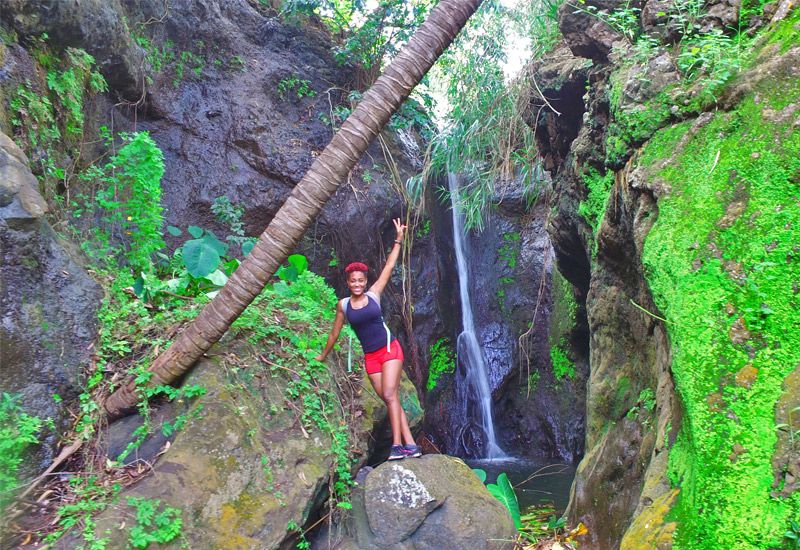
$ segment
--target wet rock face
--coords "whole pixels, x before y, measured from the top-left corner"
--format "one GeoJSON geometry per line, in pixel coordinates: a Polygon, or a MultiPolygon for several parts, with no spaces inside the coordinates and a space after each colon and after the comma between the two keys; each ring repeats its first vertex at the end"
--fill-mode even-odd
{"type": "MultiPolygon", "coordinates": [[[[0,309],[2,316],[0,323],[0,388],[3,392],[23,394],[19,402],[28,413],[42,418],[53,417],[58,433],[67,427],[70,417],[52,398],[56,393],[68,403],[80,393],[82,369],[91,357],[90,349],[96,335],[96,312],[101,296],[101,289],[74,260],[43,217],[48,207],[38,192],[38,182],[29,170],[26,155],[4,134],[0,133],[0,309]]],[[[23,464],[22,476],[31,476],[55,456],[57,434],[47,433],[34,459],[23,464]]]]}
{"type": "MultiPolygon", "coordinates": [[[[548,209],[542,202],[529,208],[519,186],[507,189],[499,208],[491,213],[482,232],[471,231],[466,240],[470,271],[470,297],[478,340],[487,361],[489,384],[492,393],[495,430],[500,446],[511,455],[574,461],[581,454],[583,442],[583,407],[575,407],[575,400],[582,402],[584,378],[556,385],[550,360],[548,339],[553,302],[551,295],[552,248],[545,227],[548,209]],[[531,375],[535,381],[530,393],[526,392],[531,375]],[[574,382],[576,391],[569,390],[574,382]]],[[[461,403],[455,384],[467,385],[462,363],[453,374],[440,376],[436,389],[427,393],[425,430],[441,451],[464,456],[484,456],[485,435],[479,424],[480,414],[477,408],[461,403]]],[[[445,277],[440,285],[442,310],[457,312],[446,324],[450,341],[454,343],[461,327],[457,272],[454,259],[450,257],[445,277]]],[[[449,239],[443,246],[453,250],[449,239]]],[[[453,231],[449,223],[443,230],[453,231]]]]}
{"type": "Polygon", "coordinates": [[[141,68],[144,61],[144,51],[136,45],[124,16],[124,11],[119,0],[48,0],[44,1],[6,0],[0,16],[23,38],[48,34],[50,42],[63,48],[68,46],[82,48],[95,57],[99,69],[112,88],[122,94],[126,99],[134,101],[142,95],[144,83],[141,68]]]}
{"type": "Polygon", "coordinates": [[[583,407],[575,407],[576,395],[567,388],[571,383],[556,384],[550,360],[549,332],[551,315],[553,310],[552,287],[553,252],[545,226],[548,210],[545,204],[538,204],[523,217],[513,201],[503,202],[484,233],[474,236],[470,243],[475,256],[473,307],[490,374],[490,385],[493,391],[495,424],[501,447],[514,456],[546,457],[569,461],[576,459],[582,451],[583,425],[583,407]],[[533,374],[532,394],[527,392],[533,374]],[[495,266],[490,270],[484,269],[487,265],[495,266]]]}

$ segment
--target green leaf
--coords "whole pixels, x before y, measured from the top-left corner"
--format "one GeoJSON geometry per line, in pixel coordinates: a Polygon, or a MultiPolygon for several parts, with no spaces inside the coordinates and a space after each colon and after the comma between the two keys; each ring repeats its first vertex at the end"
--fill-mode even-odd
{"type": "Polygon", "coordinates": [[[134,294],[141,299],[142,299],[144,288],[145,282],[143,277],[140,273],[140,275],[134,282],[133,286],[132,286],[134,294]]]}
{"type": "Polygon", "coordinates": [[[234,271],[238,268],[240,264],[239,260],[234,258],[229,261],[223,263],[222,269],[225,274],[230,277],[234,271]]]}
{"type": "Polygon", "coordinates": [[[218,269],[213,272],[205,277],[205,278],[211,282],[216,286],[222,287],[227,282],[228,278],[221,270],[218,269]]]}
{"type": "Polygon", "coordinates": [[[180,236],[183,232],[178,228],[174,226],[168,224],[167,229],[167,230],[171,235],[176,236],[180,236]]]}
{"type": "Polygon", "coordinates": [[[206,239],[195,239],[186,242],[183,247],[183,251],[182,258],[189,274],[197,278],[201,278],[206,276],[216,270],[220,262],[220,255],[215,247],[211,246],[206,239]]]}
{"type": "Polygon", "coordinates": [[[471,470],[475,473],[482,483],[485,483],[487,476],[487,474],[485,470],[478,468],[474,468],[471,470]]]}
{"type": "Polygon", "coordinates": [[[187,231],[196,239],[198,239],[203,235],[204,231],[202,228],[195,226],[188,226],[187,231]]]}
{"type": "Polygon", "coordinates": [[[209,246],[213,247],[217,252],[219,256],[226,256],[228,249],[228,245],[218,239],[211,231],[207,231],[203,237],[203,241],[209,246]]]}
{"type": "Polygon", "coordinates": [[[281,266],[276,273],[276,274],[281,281],[286,281],[293,282],[297,280],[298,276],[298,272],[295,267],[290,265],[291,266],[281,266]]]}
{"type": "Polygon", "coordinates": [[[247,242],[242,243],[242,252],[244,256],[246,256],[251,252],[255,245],[255,243],[251,241],[247,241],[247,242]]]}
{"type": "Polygon", "coordinates": [[[516,495],[505,472],[501,473],[497,479],[497,484],[488,484],[487,488],[491,494],[506,506],[517,528],[521,528],[520,510],[516,495]]]}
{"type": "Polygon", "coordinates": [[[565,517],[558,518],[551,516],[549,521],[546,527],[551,530],[556,530],[562,528],[566,523],[565,517]]]}
{"type": "Polygon", "coordinates": [[[302,255],[298,254],[294,254],[289,256],[287,260],[289,264],[295,268],[298,276],[307,270],[308,266],[308,261],[306,257],[302,255]]]}

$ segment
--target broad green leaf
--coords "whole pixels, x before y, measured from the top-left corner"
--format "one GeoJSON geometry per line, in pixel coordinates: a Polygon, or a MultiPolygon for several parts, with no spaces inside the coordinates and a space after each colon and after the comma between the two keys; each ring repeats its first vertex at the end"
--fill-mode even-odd
{"type": "Polygon", "coordinates": [[[192,226],[190,225],[187,229],[188,232],[196,239],[200,238],[203,234],[204,232],[202,228],[196,226],[192,226]]]}
{"type": "Polygon", "coordinates": [[[276,274],[282,281],[288,281],[293,282],[297,280],[298,276],[298,272],[296,268],[292,265],[288,266],[281,266],[278,270],[276,274]]]}
{"type": "Polygon", "coordinates": [[[247,241],[243,243],[242,244],[242,252],[244,256],[246,256],[251,252],[255,245],[256,244],[252,241],[247,241]]]}
{"type": "Polygon", "coordinates": [[[228,245],[218,239],[211,231],[207,231],[203,237],[203,241],[209,246],[213,247],[217,252],[221,256],[226,256],[228,249],[228,245]]]}
{"type": "Polygon", "coordinates": [[[225,274],[230,277],[234,271],[238,268],[240,264],[239,260],[234,258],[224,263],[222,269],[225,274]]]}
{"type": "Polygon", "coordinates": [[[135,295],[141,299],[143,294],[145,281],[141,274],[135,281],[132,288],[135,295]]]}
{"type": "Polygon", "coordinates": [[[179,236],[183,233],[182,232],[179,228],[171,225],[167,225],[167,230],[171,235],[175,236],[179,236]]]}
{"type": "Polygon", "coordinates": [[[218,269],[213,272],[205,277],[205,278],[211,282],[216,286],[222,287],[227,281],[228,277],[220,270],[218,269]]]}
{"type": "Polygon", "coordinates": [[[485,483],[487,476],[487,474],[485,470],[478,468],[473,468],[472,470],[477,476],[482,483],[485,483]]]}
{"type": "Polygon", "coordinates": [[[206,276],[216,270],[220,262],[220,256],[216,249],[207,242],[206,239],[195,239],[186,242],[183,247],[182,258],[190,275],[197,278],[201,278],[206,276]]]}
{"type": "Polygon", "coordinates": [[[491,494],[506,506],[517,528],[521,528],[520,511],[519,506],[515,492],[508,479],[506,473],[501,473],[497,479],[497,484],[488,484],[487,488],[491,494]]]}
{"type": "Polygon", "coordinates": [[[308,266],[308,261],[306,257],[300,254],[294,254],[289,256],[287,260],[289,264],[295,268],[298,276],[307,270],[308,266]]]}

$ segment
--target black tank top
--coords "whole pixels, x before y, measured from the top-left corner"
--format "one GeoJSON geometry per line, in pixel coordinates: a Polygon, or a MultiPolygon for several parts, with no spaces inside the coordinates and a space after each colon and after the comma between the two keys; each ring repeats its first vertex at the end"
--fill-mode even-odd
{"type": "Polygon", "coordinates": [[[393,338],[390,331],[384,322],[380,305],[375,294],[371,292],[367,292],[368,303],[365,307],[358,309],[351,308],[349,297],[344,300],[344,312],[347,320],[355,332],[365,353],[376,351],[383,347],[388,347],[393,338]]]}

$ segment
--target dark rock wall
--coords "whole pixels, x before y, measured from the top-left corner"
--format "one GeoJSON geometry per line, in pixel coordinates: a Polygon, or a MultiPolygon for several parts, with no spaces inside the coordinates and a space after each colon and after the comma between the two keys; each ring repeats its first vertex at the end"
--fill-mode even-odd
{"type": "Polygon", "coordinates": [[[572,355],[585,357],[591,365],[586,386],[585,454],[578,468],[567,513],[571,522],[583,521],[589,529],[587,544],[595,548],[617,548],[633,518],[645,505],[668,492],[663,434],[667,424],[677,428],[679,421],[669,364],[669,347],[663,325],[639,308],[655,311],[641,268],[641,246],[656,214],[655,201],[649,190],[632,187],[624,175],[618,175],[611,191],[605,216],[596,233],[578,209],[589,193],[583,177],[591,168],[605,174],[605,138],[611,116],[609,102],[610,77],[613,66],[609,60],[612,43],[623,38],[593,16],[575,12],[565,4],[559,11],[559,21],[565,42],[528,67],[541,90],[531,89],[531,116],[541,154],[553,179],[552,215],[548,227],[560,272],[574,285],[579,304],[575,331],[569,341],[572,355]],[[654,411],[637,415],[627,414],[638,406],[642,391],[650,388],[657,396],[654,411]]]}
{"type": "MultiPolygon", "coordinates": [[[[528,205],[520,184],[513,184],[495,201],[500,205],[488,214],[483,231],[469,231],[465,242],[469,258],[470,296],[477,335],[487,362],[489,383],[492,394],[494,423],[499,445],[509,455],[573,461],[582,456],[584,408],[574,403],[583,403],[587,360],[572,354],[578,365],[575,378],[558,381],[554,377],[550,357],[550,324],[554,309],[551,280],[554,255],[546,229],[549,208],[543,199],[528,205]]],[[[426,394],[426,432],[441,451],[462,456],[481,456],[483,434],[462,413],[462,408],[455,405],[457,373],[441,375],[434,389],[426,394]]],[[[443,205],[437,202],[432,223],[435,245],[441,253],[437,260],[440,292],[438,300],[442,318],[440,336],[445,336],[453,346],[462,327],[458,276],[452,241],[452,213],[443,205]]],[[[428,346],[437,339],[429,338],[428,346]]]]}
{"type": "Polygon", "coordinates": [[[56,400],[55,393],[66,403],[73,401],[82,390],[83,367],[89,363],[97,328],[96,312],[102,295],[100,288],[75,259],[80,257],[69,244],[59,238],[44,217],[48,207],[37,191],[38,183],[28,167],[28,159],[6,134],[0,133],[0,313],[0,390],[12,394],[21,393],[19,403],[27,413],[44,419],[53,418],[55,430],[46,429],[42,434],[42,443],[32,460],[26,460],[21,466],[21,479],[32,477],[53,459],[58,449],[58,435],[69,428],[72,418],[56,400]]]}
{"type": "MultiPolygon", "coordinates": [[[[63,0],[50,11],[40,3],[13,2],[3,13],[3,24],[16,32],[21,41],[48,31],[50,47],[84,46],[93,53],[112,90],[86,107],[93,116],[86,133],[103,124],[117,131],[147,130],[164,153],[166,170],[162,183],[166,222],[184,229],[195,224],[225,237],[230,230],[216,220],[210,208],[215,198],[223,196],[245,207],[245,233],[257,237],[336,130],[326,120],[336,120],[334,109],[350,106],[346,98],[354,83],[355,68],[341,66],[333,59],[331,38],[320,27],[284,24],[265,7],[245,1],[173,1],[168,4],[152,0],[118,3],[79,3],[63,0]],[[298,97],[297,88],[278,89],[290,81],[306,81],[314,96],[298,97]],[[92,19],[98,22],[93,32],[106,32],[115,39],[87,44],[92,19]],[[122,74],[119,59],[138,69],[137,75],[122,74]]],[[[313,271],[322,274],[343,294],[346,289],[341,269],[351,261],[365,261],[371,268],[370,277],[377,277],[394,236],[391,218],[404,215],[401,184],[416,171],[419,160],[412,157],[419,145],[410,131],[402,139],[389,132],[373,143],[364,159],[329,202],[297,250],[308,257],[313,271]]],[[[30,80],[35,87],[37,72],[21,45],[8,47],[0,80],[9,101],[18,84],[30,80]]],[[[393,328],[402,332],[410,328],[400,315],[411,306],[399,279],[392,282],[386,295],[393,328]]],[[[169,246],[179,246],[181,239],[167,236],[169,246]]],[[[421,360],[415,360],[413,369],[420,370],[421,360]]],[[[419,253],[426,254],[425,243],[421,243],[419,253]]]]}

